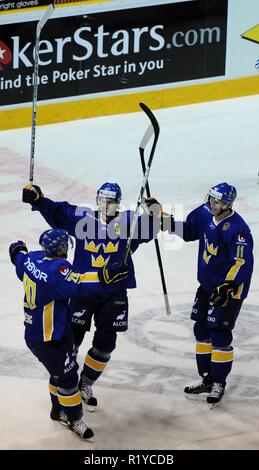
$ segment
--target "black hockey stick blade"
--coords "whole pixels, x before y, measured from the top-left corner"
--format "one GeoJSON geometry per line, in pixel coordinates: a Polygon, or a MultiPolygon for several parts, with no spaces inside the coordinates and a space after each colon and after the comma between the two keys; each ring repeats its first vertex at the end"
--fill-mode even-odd
{"type": "MultiPolygon", "coordinates": [[[[166,283],[163,266],[160,248],[158,239],[156,237],[154,240],[158,264],[160,275],[161,280],[164,299],[165,303],[166,313],[168,315],[172,314],[169,302],[166,283]]],[[[140,144],[139,149],[142,169],[143,175],[144,175],[146,171],[146,167],[144,155],[145,147],[150,137],[149,138],[150,128],[151,125],[153,130],[153,125],[152,127],[151,123],[145,134],[140,144]]],[[[151,195],[149,184],[147,181],[146,187],[146,191],[147,197],[150,197],[151,195]]]]}
{"type": "Polygon", "coordinates": [[[157,140],[159,136],[160,128],[157,120],[153,113],[148,106],[141,102],[139,105],[144,112],[145,112],[147,116],[150,120],[154,131],[156,140],[157,140]]]}
{"type": "Polygon", "coordinates": [[[29,172],[29,184],[33,184],[34,172],[34,161],[35,149],[36,129],[37,111],[38,89],[39,60],[40,38],[41,31],[44,26],[54,11],[55,9],[54,5],[50,4],[37,24],[36,31],[35,47],[34,58],[34,79],[33,88],[32,111],[31,139],[30,167],[29,172]]]}
{"type": "Polygon", "coordinates": [[[140,106],[150,120],[150,124],[143,137],[140,144],[144,148],[152,136],[154,137],[153,142],[145,172],[139,194],[136,207],[131,224],[130,229],[130,233],[127,242],[123,258],[123,262],[126,263],[130,250],[131,243],[133,238],[138,216],[138,211],[146,188],[154,154],[156,147],[160,129],[157,121],[154,115],[150,109],[144,103],[140,103],[140,106]]]}
{"type": "Polygon", "coordinates": [[[143,149],[143,154],[145,149],[145,148],[151,137],[155,137],[154,138],[147,165],[146,164],[146,169],[138,202],[140,205],[147,184],[150,170],[159,135],[160,131],[160,128],[157,120],[153,113],[148,106],[143,103],[139,103],[140,106],[150,120],[150,124],[145,133],[141,141],[139,148],[143,149]]]}

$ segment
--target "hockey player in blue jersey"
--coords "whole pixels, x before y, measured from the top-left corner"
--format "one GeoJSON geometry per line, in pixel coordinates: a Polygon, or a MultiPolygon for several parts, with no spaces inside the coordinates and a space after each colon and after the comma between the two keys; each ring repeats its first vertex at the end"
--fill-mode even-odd
{"type": "MultiPolygon", "coordinates": [[[[11,261],[15,265],[18,278],[23,281],[24,289],[24,310],[25,342],[31,351],[45,367],[50,374],[49,389],[52,404],[51,419],[67,425],[70,429],[84,439],[90,439],[93,435],[92,430],[87,427],[83,419],[81,396],[78,390],[78,367],[75,355],[68,305],[68,298],[80,296],[80,274],[74,272],[70,263],[66,260],[69,240],[70,238],[65,229],[49,229],[42,234],[39,241],[42,247],[41,251],[28,252],[26,245],[22,240],[11,244],[9,250],[11,261]]],[[[115,272],[116,267],[110,272],[104,266],[104,275],[116,281],[125,277],[127,272],[115,272]]]]}
{"type": "Polygon", "coordinates": [[[220,183],[210,189],[207,196],[206,203],[192,211],[187,217],[186,221],[182,223],[174,221],[173,217],[163,219],[165,223],[163,229],[182,236],[185,241],[199,240],[198,267],[198,280],[200,285],[197,291],[191,315],[191,319],[195,320],[194,333],[196,340],[196,359],[198,372],[202,379],[202,383],[196,386],[185,387],[185,393],[190,397],[201,395],[207,396],[207,402],[215,406],[223,397],[226,384],[226,379],[231,370],[233,359],[232,332],[243,302],[248,293],[253,269],[253,240],[249,227],[241,217],[232,209],[237,193],[234,187],[226,183],[220,183]]]}
{"type": "MultiPolygon", "coordinates": [[[[104,266],[109,267],[111,263],[122,263],[133,214],[130,210],[119,212],[118,208],[121,200],[121,190],[118,184],[106,182],[97,190],[97,211],[87,208],[77,207],[66,202],[55,202],[43,196],[41,189],[34,185],[23,190],[23,201],[32,204],[32,209],[41,213],[50,226],[66,229],[70,235],[76,237],[76,244],[73,269],[81,274],[81,283],[85,283],[85,297],[81,300],[71,300],[71,320],[75,343],[78,348],[83,340],[86,331],[90,330],[92,317],[93,316],[96,329],[93,337],[92,346],[85,356],[84,365],[79,385],[82,397],[88,411],[94,411],[98,402],[92,393],[92,386],[104,370],[116,345],[117,333],[126,331],[128,327],[128,307],[127,288],[136,288],[136,283],[132,259],[130,254],[127,261],[129,273],[127,279],[118,283],[110,284],[110,279],[104,276],[99,283],[98,272],[102,275],[104,266]]],[[[160,229],[161,217],[161,205],[152,197],[145,203],[145,213],[138,217],[136,228],[131,246],[131,252],[136,250],[141,243],[149,241],[154,238],[160,229]]]]}

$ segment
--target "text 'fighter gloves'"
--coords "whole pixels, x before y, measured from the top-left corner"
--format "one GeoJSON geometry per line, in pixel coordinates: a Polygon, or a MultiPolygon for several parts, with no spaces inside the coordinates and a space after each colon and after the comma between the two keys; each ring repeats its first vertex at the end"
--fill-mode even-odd
{"type": "Polygon", "coordinates": [[[98,274],[99,279],[101,284],[108,285],[117,282],[118,282],[126,278],[127,278],[128,274],[129,274],[129,270],[127,265],[123,263],[115,263],[108,266],[104,266],[104,267],[98,274]]]}
{"type": "Polygon", "coordinates": [[[224,283],[217,287],[216,288],[212,295],[210,299],[210,303],[215,307],[222,307],[226,306],[232,297],[237,294],[238,290],[238,285],[233,281],[225,281],[224,283]]]}
{"type": "Polygon", "coordinates": [[[162,207],[160,203],[153,197],[148,197],[150,198],[144,198],[142,201],[141,205],[146,215],[153,216],[155,216],[159,218],[162,216],[162,207]]]}
{"type": "Polygon", "coordinates": [[[16,242],[12,243],[9,247],[9,253],[11,260],[11,261],[13,264],[17,253],[21,251],[24,252],[28,253],[28,250],[26,245],[24,241],[19,240],[16,242]]]}
{"type": "Polygon", "coordinates": [[[36,185],[26,185],[24,189],[23,187],[22,201],[26,203],[34,204],[44,197],[40,187],[36,185]]]}

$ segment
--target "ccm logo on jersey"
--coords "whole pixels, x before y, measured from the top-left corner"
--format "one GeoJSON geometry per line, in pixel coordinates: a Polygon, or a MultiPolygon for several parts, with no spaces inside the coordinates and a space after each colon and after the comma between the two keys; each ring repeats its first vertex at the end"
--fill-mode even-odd
{"type": "Polygon", "coordinates": [[[246,241],[246,234],[244,232],[240,232],[238,236],[238,242],[243,243],[246,241]]]}

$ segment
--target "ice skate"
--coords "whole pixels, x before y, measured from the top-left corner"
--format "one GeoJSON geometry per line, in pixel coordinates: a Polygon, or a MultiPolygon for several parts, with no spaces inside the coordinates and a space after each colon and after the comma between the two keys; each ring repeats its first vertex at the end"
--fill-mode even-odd
{"type": "Polygon", "coordinates": [[[82,418],[79,419],[74,421],[69,422],[68,425],[69,429],[73,432],[77,434],[80,438],[87,440],[87,439],[91,439],[94,435],[92,429],[88,428],[86,424],[82,418]]]}
{"type": "Polygon", "coordinates": [[[52,405],[51,413],[50,411],[50,417],[53,421],[57,421],[61,424],[67,426],[68,424],[68,420],[67,416],[63,410],[59,410],[55,409],[52,405]]]}
{"type": "Polygon", "coordinates": [[[187,385],[184,389],[185,395],[187,398],[196,400],[199,399],[203,399],[207,398],[208,394],[211,392],[213,384],[212,377],[209,375],[203,376],[202,381],[202,382],[196,385],[188,386],[187,385]]]}
{"type": "Polygon", "coordinates": [[[220,402],[224,394],[225,388],[226,383],[213,383],[212,389],[210,394],[208,395],[207,399],[207,403],[210,404],[210,410],[214,409],[220,402]]]}
{"type": "Polygon", "coordinates": [[[97,404],[97,400],[93,395],[93,393],[91,385],[87,384],[83,377],[81,377],[78,387],[81,394],[82,400],[85,406],[86,410],[90,412],[94,412],[96,410],[97,404]]]}

